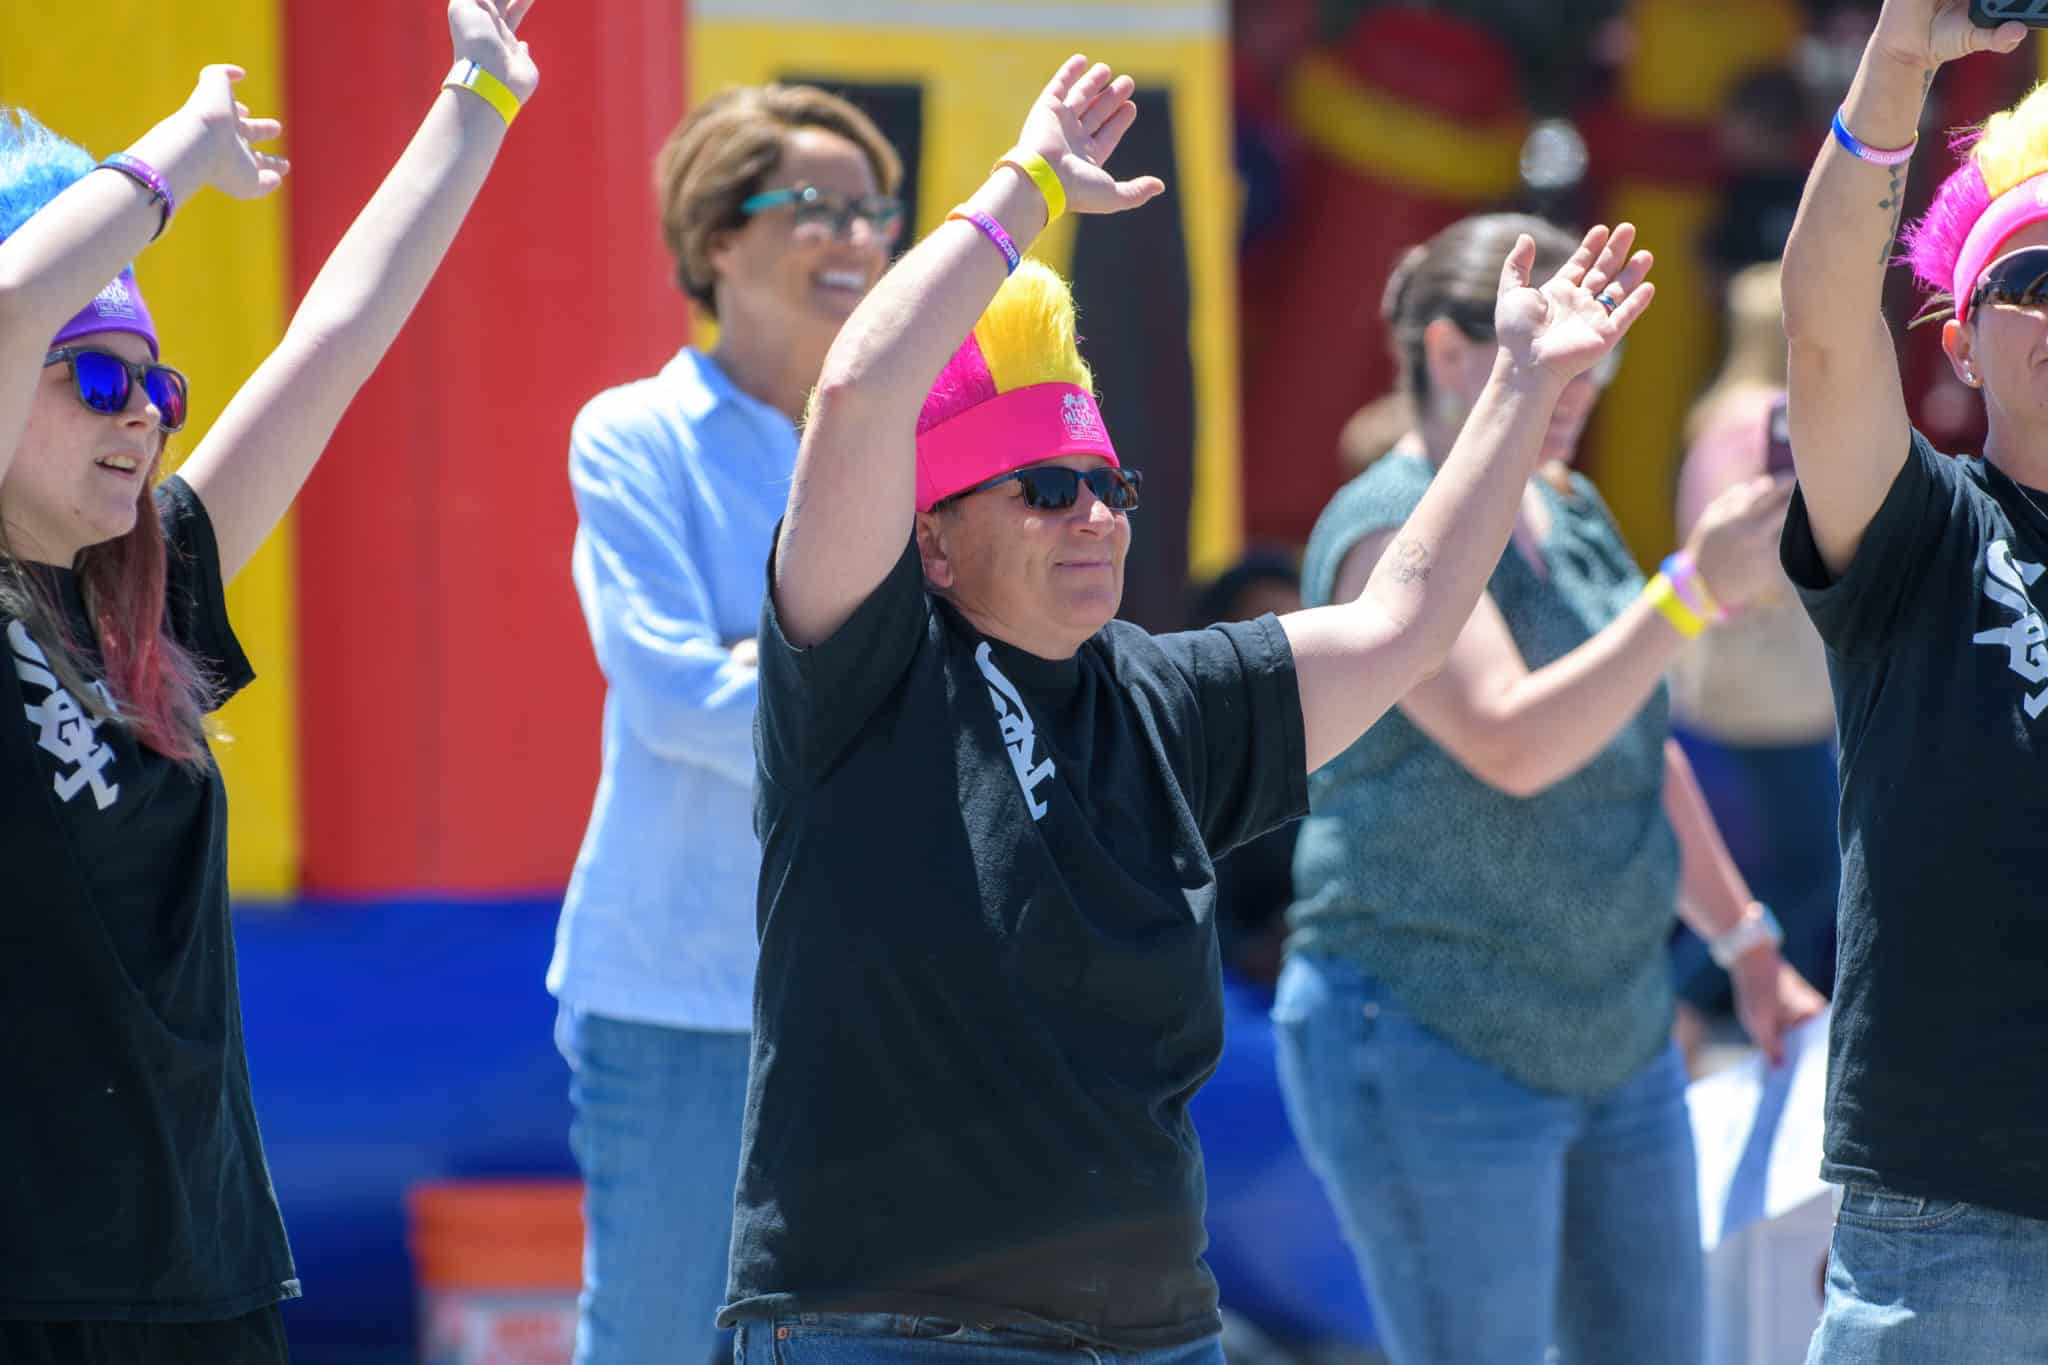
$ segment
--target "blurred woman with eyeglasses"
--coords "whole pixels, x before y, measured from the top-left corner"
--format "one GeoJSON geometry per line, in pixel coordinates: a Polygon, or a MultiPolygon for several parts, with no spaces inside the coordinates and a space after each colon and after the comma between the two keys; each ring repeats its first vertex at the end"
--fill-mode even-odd
{"type": "Polygon", "coordinates": [[[751,1034],[759,850],[752,827],[757,630],[772,530],[783,510],[797,453],[796,423],[839,327],[881,275],[900,227],[900,159],[873,123],[845,100],[813,87],[769,85],[727,90],[683,118],[655,159],[662,228],[682,290],[718,327],[713,349],[682,348],[657,374],[598,394],[580,413],[571,435],[570,478],[579,518],[572,573],[606,683],[601,780],[562,912],[547,986],[560,999],[557,1040],[572,1070],[573,1146],[587,1183],[585,1273],[575,1359],[581,1365],[699,1363],[730,1350],[713,1325],[723,1295],[751,1034]]]}
{"type": "MultiPolygon", "coordinates": [[[[289,166],[259,147],[282,132],[238,103],[236,66],[206,66],[184,105],[103,162],[19,111],[0,110],[0,635],[0,1197],[0,1359],[12,1365],[102,1365],[131,1361],[274,1365],[288,1356],[279,1304],[301,1292],[259,1136],[243,1042],[227,881],[227,799],[204,717],[254,678],[228,618],[225,590],[289,508],[351,402],[394,339],[450,245],[540,73],[516,31],[533,0],[449,0],[447,18],[455,64],[441,87],[413,93],[425,117],[395,166],[335,246],[275,348],[229,399],[175,475],[161,479],[169,435],[186,425],[188,392],[130,264],[206,186],[244,200],[275,192],[289,166]]],[[[110,49],[115,67],[139,55],[110,49]]]]}
{"type": "MultiPolygon", "coordinates": [[[[1593,485],[1568,467],[1606,376],[1593,369],[1574,380],[1558,403],[1508,547],[1443,667],[1310,781],[1311,809],[1299,836],[1290,941],[1275,1006],[1289,1114],[1357,1253],[1391,1360],[1521,1363],[1559,1347],[1573,1363],[1698,1361],[1703,1350],[1703,1279],[1684,1069],[1671,1041],[1673,1001],[1665,948],[1675,909],[1731,963],[1743,1022],[1766,1050],[1821,1001],[1780,959],[1763,907],[1751,903],[1668,729],[1663,676],[1687,636],[1769,587],[1790,480],[1755,479],[1715,500],[1682,550],[1647,587],[1593,485]]],[[[1575,240],[1542,219],[1500,213],[1461,220],[1406,255],[1390,277],[1382,308],[1401,373],[1402,434],[1326,507],[1307,547],[1302,590],[1310,607],[1355,597],[1447,456],[1483,385],[1496,348],[1491,309],[1498,256],[1521,233],[1536,239],[1539,273],[1570,254],[1575,240]]]]}

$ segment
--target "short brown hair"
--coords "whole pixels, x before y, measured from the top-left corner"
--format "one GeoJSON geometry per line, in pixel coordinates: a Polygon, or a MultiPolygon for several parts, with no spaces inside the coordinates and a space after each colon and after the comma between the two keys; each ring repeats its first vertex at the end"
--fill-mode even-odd
{"type": "Polygon", "coordinates": [[[847,138],[864,152],[883,192],[895,194],[903,177],[900,157],[872,121],[847,100],[810,85],[769,84],[728,89],[689,112],[671,133],[655,159],[654,184],[661,211],[663,235],[683,291],[715,318],[714,274],[707,256],[712,236],[744,225],[740,206],[781,163],[786,133],[803,128],[820,128],[847,138]]]}

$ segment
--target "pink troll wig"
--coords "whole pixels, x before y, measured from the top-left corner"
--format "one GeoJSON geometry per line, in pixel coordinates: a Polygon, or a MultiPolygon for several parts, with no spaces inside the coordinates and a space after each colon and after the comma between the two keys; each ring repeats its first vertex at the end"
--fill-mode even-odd
{"type": "Polygon", "coordinates": [[[2015,231],[2048,217],[2048,181],[2033,183],[2048,170],[2048,85],[2041,85],[2012,108],[1992,116],[1981,128],[1966,130],[1954,139],[1950,149],[1962,159],[1959,168],[1939,187],[1926,213],[1903,233],[1904,259],[1929,298],[1921,320],[1966,315],[1969,295],[1983,269],[2015,231]]]}
{"type": "Polygon", "coordinates": [[[929,390],[918,419],[918,507],[921,511],[987,478],[1062,454],[1093,454],[1118,464],[1094,398],[1092,372],[1079,354],[1074,303],[1066,281],[1044,264],[1027,258],[1001,286],[976,325],[929,390]]]}

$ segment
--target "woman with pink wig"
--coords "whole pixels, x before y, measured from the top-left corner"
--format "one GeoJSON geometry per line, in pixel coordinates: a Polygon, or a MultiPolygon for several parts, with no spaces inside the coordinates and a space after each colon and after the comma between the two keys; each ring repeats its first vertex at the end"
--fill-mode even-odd
{"type": "Polygon", "coordinates": [[[2041,764],[2048,727],[2048,627],[2034,601],[2048,558],[2048,90],[2037,91],[1953,145],[1961,161],[1904,241],[1957,378],[1984,395],[1988,431],[1981,459],[1945,456],[1911,427],[1880,294],[1926,93],[1942,63],[1979,51],[2013,52],[2026,30],[1975,26],[1966,0],[1887,0],[1810,178],[1782,268],[1792,451],[1799,483],[1782,542],[1783,561],[1827,647],[1840,739],[1842,886],[1823,1174],[1844,1186],[1812,1362],[2048,1360],[2048,1086],[2042,1085],[2041,1048],[2048,1035],[2048,924],[2039,869],[2048,787],[2041,764]]]}
{"type": "Polygon", "coordinates": [[[113,1365],[114,1361],[268,1365],[288,1358],[279,1304],[301,1292],[259,1138],[242,1038],[228,903],[225,794],[203,717],[253,678],[226,615],[225,588],[284,514],[346,409],[422,294],[539,74],[515,30],[533,0],[449,0],[455,65],[399,162],[333,251],[275,350],[229,401],[177,475],[158,481],[169,437],[187,420],[187,381],[168,363],[130,260],[171,226],[177,206],[210,185],[240,199],[274,192],[289,166],[256,146],[282,131],[236,101],[237,67],[207,66],[184,106],[102,162],[17,111],[0,111],[0,634],[0,1095],[0,1360],[12,1365],[113,1365]]]}
{"type": "Polygon", "coordinates": [[[1131,79],[1076,55],[1061,66],[984,182],[868,294],[834,339],[814,395],[771,565],[761,625],[756,826],[763,843],[754,1032],[726,1311],[740,1360],[1221,1363],[1216,1285],[1203,1262],[1203,1165],[1186,1106],[1220,1056],[1223,1005],[1214,920],[1214,857],[1305,810],[1307,772],[1337,754],[1445,656],[1504,546],[1559,397],[1648,307],[1650,261],[1627,226],[1593,229],[1548,280],[1532,288],[1533,239],[1515,238],[1500,267],[1492,375],[1441,471],[1354,602],[1159,637],[1114,620],[1142,481],[1122,462],[1077,342],[1073,302],[1059,276],[1020,255],[1058,213],[1135,210],[1163,187],[1149,175],[1118,181],[1103,166],[1136,115],[1131,79]]]}

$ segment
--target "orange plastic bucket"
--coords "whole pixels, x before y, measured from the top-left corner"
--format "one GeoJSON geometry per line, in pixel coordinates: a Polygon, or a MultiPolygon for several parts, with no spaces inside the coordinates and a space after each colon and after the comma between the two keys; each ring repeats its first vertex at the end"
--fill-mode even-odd
{"type": "Polygon", "coordinates": [[[420,1296],[423,1365],[567,1365],[572,1355],[583,1236],[581,1183],[573,1180],[482,1180],[421,1184],[407,1191],[411,1246],[420,1296]]]}

